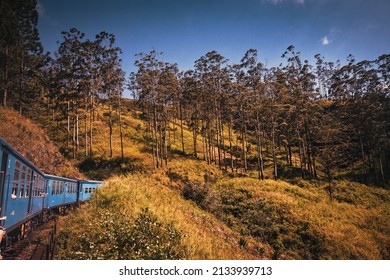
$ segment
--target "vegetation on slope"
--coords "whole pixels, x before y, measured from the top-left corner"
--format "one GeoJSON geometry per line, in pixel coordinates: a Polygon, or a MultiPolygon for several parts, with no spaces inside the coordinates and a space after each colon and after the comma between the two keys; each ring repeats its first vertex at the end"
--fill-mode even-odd
{"type": "Polygon", "coordinates": [[[0,136],[4,139],[29,160],[44,172],[46,173],[75,178],[81,178],[84,176],[67,160],[66,160],[59,150],[52,142],[42,128],[28,119],[20,115],[13,110],[0,107],[0,136]]]}
{"type": "MultiPolygon", "coordinates": [[[[341,180],[335,182],[332,199],[330,199],[326,182],[298,180],[299,185],[294,185],[282,180],[259,180],[252,178],[225,175],[214,180],[184,180],[181,185],[182,196],[192,200],[200,207],[213,215],[240,235],[240,245],[262,258],[283,259],[388,259],[390,251],[390,228],[387,221],[390,217],[390,192],[384,189],[367,186],[363,184],[341,180]]],[[[181,163],[180,167],[176,169],[171,167],[168,172],[178,178],[188,177],[182,171],[187,169],[185,164],[181,163]]]]}
{"type": "Polygon", "coordinates": [[[110,179],[100,191],[96,192],[89,204],[75,212],[62,223],[58,249],[58,258],[65,259],[237,259],[257,258],[250,254],[239,246],[239,234],[230,229],[209,213],[198,208],[193,202],[183,199],[178,192],[165,186],[157,179],[138,174],[125,177],[118,177],[110,179]]]}
{"type": "MultiPolygon", "coordinates": [[[[258,60],[257,49],[248,50],[239,64],[228,64],[228,60],[214,50],[195,60],[195,71],[181,72],[176,65],[162,61],[159,52],[140,53],[135,65],[139,69],[130,75],[127,85],[139,102],[143,122],[127,114],[122,97],[126,79],[121,68],[121,49],[115,46],[115,36],[102,31],[91,41],[75,28],[64,33],[55,59],[43,54],[37,31],[36,0],[23,5],[24,13],[17,13],[20,9],[8,1],[5,6],[8,33],[13,35],[2,43],[4,72],[0,84],[3,107],[11,106],[29,114],[39,121],[59,147],[64,156],[71,158],[84,173],[97,180],[124,173],[129,175],[110,179],[85,207],[64,221],[60,242],[59,258],[136,258],[189,258],[362,259],[389,259],[389,191],[337,179],[349,177],[355,180],[387,188],[389,180],[389,86],[389,55],[385,54],[372,61],[365,60],[358,62],[350,55],[347,66],[325,60],[320,54],[316,55],[316,68],[302,57],[291,44],[282,56],[287,60],[283,65],[269,69],[258,60]],[[250,177],[284,179],[289,176],[290,183],[282,181],[256,180],[250,177]],[[195,160],[180,156],[193,153],[195,160]],[[297,177],[315,179],[304,181],[297,177]]],[[[0,113],[1,135],[45,172],[72,177],[79,175],[62,157],[42,132],[32,128],[13,112],[1,109],[0,113]]]]}
{"type": "Polygon", "coordinates": [[[390,229],[387,222],[390,217],[390,194],[388,190],[369,187],[362,184],[345,181],[337,181],[332,201],[324,185],[320,183],[314,184],[303,181],[299,187],[284,181],[265,180],[261,181],[246,177],[231,177],[200,161],[174,160],[170,167],[152,174],[136,174],[109,179],[101,191],[97,192],[88,205],[79,210],[63,222],[58,254],[59,258],[68,259],[249,259],[388,259],[390,255],[390,229]],[[139,227],[139,218],[146,216],[143,227],[139,227]]]}
{"type": "MultiPolygon", "coordinates": [[[[79,165],[97,164],[85,172],[90,175],[99,174],[104,178],[115,172],[129,174],[110,178],[100,191],[95,194],[90,202],[62,220],[57,257],[61,259],[282,259],[388,259],[390,255],[390,229],[388,225],[390,197],[388,190],[342,180],[334,181],[331,196],[326,181],[291,178],[290,183],[282,180],[258,180],[252,177],[252,172],[240,173],[224,171],[212,164],[176,153],[171,154],[168,165],[154,171],[148,157],[148,141],[144,138],[142,122],[129,114],[125,115],[125,161],[120,160],[120,146],[118,140],[114,137],[114,159],[109,159],[106,154],[108,148],[105,144],[107,127],[103,113],[95,124],[97,130],[94,157],[89,164],[84,158],[79,165]],[[113,168],[114,161],[119,162],[119,168],[113,168]],[[99,162],[108,165],[103,169],[99,162]],[[131,165],[134,160],[139,163],[131,165]]],[[[41,129],[11,110],[1,109],[0,114],[2,136],[37,165],[47,172],[67,176],[71,174],[67,168],[77,173],[63,158],[41,129]],[[52,163],[55,158],[59,164],[52,163]]],[[[178,149],[177,142],[172,139],[172,149],[178,149]]],[[[192,137],[186,129],[184,137],[192,137]]],[[[114,136],[120,133],[115,127],[114,136]]]]}
{"type": "MultiPolygon", "coordinates": [[[[342,180],[333,181],[331,193],[327,182],[322,180],[305,180],[294,177],[286,166],[283,174],[289,178],[290,183],[282,180],[257,180],[252,172],[243,173],[220,170],[219,166],[179,154],[180,141],[172,136],[170,158],[167,166],[154,170],[150,161],[150,144],[145,136],[143,124],[131,114],[125,114],[125,161],[120,160],[119,130],[114,127],[114,157],[122,165],[116,168],[107,156],[107,122],[103,113],[94,125],[102,133],[97,133],[95,147],[99,147],[94,154],[94,162],[108,162],[105,169],[97,165],[89,171],[105,176],[114,173],[127,173],[107,180],[104,188],[93,197],[90,203],[63,221],[60,236],[58,258],[65,259],[279,259],[388,259],[390,250],[390,229],[387,222],[389,218],[390,194],[388,190],[342,180]],[[131,168],[126,164],[136,158],[139,163],[131,168]]],[[[191,136],[185,127],[184,134],[186,144],[191,136]]],[[[265,174],[273,169],[270,165],[265,170],[265,174]]]]}

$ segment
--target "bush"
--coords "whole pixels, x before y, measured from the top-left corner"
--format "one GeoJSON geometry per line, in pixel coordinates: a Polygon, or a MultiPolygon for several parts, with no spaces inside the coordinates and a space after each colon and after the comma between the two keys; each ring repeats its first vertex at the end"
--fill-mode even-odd
{"type": "MultiPolygon", "coordinates": [[[[292,219],[291,210],[287,205],[280,204],[266,198],[256,196],[254,192],[245,188],[228,185],[224,185],[219,191],[217,197],[218,201],[216,206],[211,211],[228,226],[240,232],[242,240],[252,237],[261,242],[269,245],[273,251],[271,257],[274,259],[319,259],[326,251],[324,247],[324,236],[314,229],[310,223],[292,219]]],[[[241,241],[239,246],[245,246],[245,242],[241,241]]]]}
{"type": "Polygon", "coordinates": [[[88,229],[84,229],[80,235],[70,229],[66,229],[59,234],[58,239],[57,259],[113,259],[117,260],[136,259],[146,259],[150,260],[157,259],[180,259],[184,257],[181,242],[181,233],[171,224],[165,224],[159,221],[157,217],[146,208],[143,208],[135,221],[131,222],[128,216],[123,213],[113,213],[106,210],[86,225],[88,229]]]}
{"type": "Polygon", "coordinates": [[[191,181],[184,182],[184,185],[182,191],[182,195],[185,199],[194,201],[196,204],[204,208],[204,202],[209,193],[210,189],[210,187],[207,183],[203,183],[199,181],[195,180],[190,182],[191,181]]]}

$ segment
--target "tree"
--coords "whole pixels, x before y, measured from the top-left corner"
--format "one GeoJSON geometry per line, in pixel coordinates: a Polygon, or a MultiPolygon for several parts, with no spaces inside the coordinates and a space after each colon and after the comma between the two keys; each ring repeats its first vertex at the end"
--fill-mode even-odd
{"type": "Polygon", "coordinates": [[[43,55],[43,49],[41,44],[37,27],[38,21],[38,14],[36,10],[36,0],[29,0],[25,1],[17,0],[4,0],[0,2],[0,61],[1,67],[0,76],[0,91],[2,95],[2,104],[4,108],[9,103],[18,108],[21,114],[26,104],[35,97],[39,90],[37,79],[39,75],[37,72],[43,67],[46,60],[43,55]]]}
{"type": "Polygon", "coordinates": [[[148,54],[141,53],[137,55],[140,58],[135,61],[135,65],[138,69],[137,73],[132,75],[130,81],[130,87],[137,92],[138,97],[138,101],[144,113],[147,124],[147,130],[150,134],[152,142],[152,151],[154,168],[158,168],[168,163],[167,139],[167,133],[169,122],[172,116],[169,112],[169,108],[172,104],[173,100],[177,94],[179,84],[177,79],[178,71],[176,64],[165,63],[158,58],[163,53],[157,53],[154,49],[148,54]]]}
{"type": "MultiPolygon", "coordinates": [[[[110,157],[113,157],[113,116],[112,116],[115,100],[118,100],[118,106],[122,97],[122,93],[125,80],[125,75],[121,68],[121,61],[120,56],[122,52],[120,48],[114,46],[115,42],[115,36],[106,32],[102,32],[96,36],[100,48],[101,60],[101,65],[100,70],[102,77],[102,86],[101,90],[108,102],[109,108],[109,118],[108,122],[109,126],[109,141],[110,157]]],[[[124,157],[123,146],[122,123],[120,118],[120,129],[121,151],[122,161],[124,157]]],[[[119,107],[119,119],[121,115],[120,112],[121,108],[119,107]]]]}

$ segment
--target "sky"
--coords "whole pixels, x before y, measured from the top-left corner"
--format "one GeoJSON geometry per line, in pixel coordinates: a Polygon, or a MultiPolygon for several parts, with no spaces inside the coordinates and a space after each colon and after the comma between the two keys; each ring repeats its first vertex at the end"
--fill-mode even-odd
{"type": "Polygon", "coordinates": [[[194,62],[209,51],[215,50],[229,60],[229,63],[238,63],[248,49],[253,48],[258,50],[259,60],[268,67],[277,66],[284,61],[281,56],[288,46],[294,45],[296,50],[300,52],[302,60],[307,59],[314,64],[314,55],[320,53],[328,61],[340,60],[344,64],[349,54],[353,54],[357,61],[374,59],[382,54],[390,53],[390,0],[76,0],[38,0],[39,21],[38,25],[41,39],[45,50],[52,53],[58,49],[58,42],[62,41],[61,31],[69,31],[73,26],[85,33],[87,38],[94,39],[95,35],[103,31],[114,34],[117,46],[123,50],[123,70],[128,74],[136,70],[134,66],[135,54],[154,50],[164,53],[163,58],[166,62],[178,64],[180,70],[193,69],[194,62]]]}

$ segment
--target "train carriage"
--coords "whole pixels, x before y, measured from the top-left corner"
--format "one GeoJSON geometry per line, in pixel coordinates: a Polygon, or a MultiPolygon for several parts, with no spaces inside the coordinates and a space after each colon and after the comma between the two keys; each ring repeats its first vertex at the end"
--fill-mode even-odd
{"type": "Polygon", "coordinates": [[[43,173],[10,145],[5,140],[0,137],[0,249],[9,245],[12,241],[24,237],[26,230],[30,229],[33,223],[42,221],[51,214],[53,209],[58,210],[61,214],[70,206],[90,199],[92,193],[104,183],[100,181],[83,180],[71,179],[43,173]]]}
{"type": "Polygon", "coordinates": [[[8,144],[4,139],[0,138],[0,226],[9,232],[19,228],[20,230],[19,234],[24,234],[25,224],[41,213],[44,201],[44,174],[36,167],[8,144]]]}
{"type": "Polygon", "coordinates": [[[79,182],[80,186],[79,193],[79,198],[78,198],[80,202],[84,201],[89,200],[92,194],[93,193],[94,193],[96,189],[102,186],[103,182],[99,181],[85,180],[80,180],[79,182]]]}
{"type": "Polygon", "coordinates": [[[68,206],[76,203],[78,194],[78,180],[66,178],[53,175],[45,174],[45,195],[44,208],[49,209],[56,208],[62,206],[68,206]]]}

